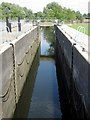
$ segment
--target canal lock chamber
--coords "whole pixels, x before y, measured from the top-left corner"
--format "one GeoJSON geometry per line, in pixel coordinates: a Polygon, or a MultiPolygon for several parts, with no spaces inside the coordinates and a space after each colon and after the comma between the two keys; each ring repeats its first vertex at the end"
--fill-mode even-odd
{"type": "Polygon", "coordinates": [[[63,77],[64,75],[61,69],[62,69],[60,64],[58,60],[56,55],[55,44],[55,36],[54,27],[41,27],[40,30],[40,34],[41,44],[36,54],[33,62],[27,77],[27,79],[21,94],[21,96],[17,105],[13,118],[25,118],[29,119],[38,118],[46,118],[64,120],[68,120],[66,119],[72,120],[72,118],[76,118],[74,114],[71,114],[70,107],[68,101],[67,94],[65,89],[65,85],[63,81],[64,77],[63,77]]]}

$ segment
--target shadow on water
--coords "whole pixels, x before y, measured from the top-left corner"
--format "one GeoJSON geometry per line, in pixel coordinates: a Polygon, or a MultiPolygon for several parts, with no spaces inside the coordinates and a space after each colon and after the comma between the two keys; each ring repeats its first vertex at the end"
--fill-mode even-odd
{"type": "Polygon", "coordinates": [[[24,87],[22,91],[22,93],[17,106],[15,111],[13,119],[14,118],[27,118],[28,114],[31,101],[31,99],[32,95],[35,82],[36,74],[37,74],[37,70],[39,65],[40,53],[40,49],[38,49],[38,50],[35,57],[34,62],[33,60],[32,66],[28,74],[27,79],[25,83],[24,87]]]}
{"type": "MultiPolygon", "coordinates": [[[[63,72],[61,68],[60,62],[58,60],[57,56],[55,56],[56,66],[56,70],[58,82],[59,90],[60,102],[62,114],[62,119],[60,120],[74,120],[74,119],[71,114],[70,107],[69,102],[68,104],[68,99],[65,87],[66,87],[64,81],[64,76],[63,72]]],[[[76,118],[75,120],[77,120],[76,118]]]]}

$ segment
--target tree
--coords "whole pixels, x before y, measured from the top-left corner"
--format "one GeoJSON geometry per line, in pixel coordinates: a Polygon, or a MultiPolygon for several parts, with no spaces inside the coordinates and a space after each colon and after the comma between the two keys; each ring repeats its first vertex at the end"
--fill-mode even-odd
{"type": "Polygon", "coordinates": [[[62,7],[59,5],[57,4],[59,3],[54,2],[47,4],[48,5],[44,8],[43,13],[44,13],[46,17],[51,18],[53,18],[60,19],[62,15],[61,16],[62,11],[62,7]]]}
{"type": "Polygon", "coordinates": [[[87,14],[84,13],[83,16],[84,18],[87,17],[87,14]]]}
{"type": "Polygon", "coordinates": [[[47,5],[44,9],[43,12],[45,15],[45,17],[49,18],[53,18],[63,20],[77,20],[75,19],[82,20],[83,19],[82,14],[78,11],[76,12],[73,10],[65,8],[62,8],[58,3],[54,2],[48,4],[47,5]]]}
{"type": "Polygon", "coordinates": [[[66,9],[65,12],[65,18],[68,20],[75,20],[76,18],[76,16],[75,11],[74,11],[70,9],[66,9]]]}
{"type": "Polygon", "coordinates": [[[78,10],[76,13],[76,19],[79,20],[83,20],[83,16],[78,10]]]}
{"type": "Polygon", "coordinates": [[[23,18],[27,18],[30,19],[31,18],[33,13],[32,12],[31,10],[24,7],[25,8],[23,8],[18,5],[5,2],[2,2],[0,5],[0,17],[3,19],[5,19],[6,16],[11,17],[9,18],[14,19],[18,17],[19,17],[23,19],[23,18]]]}
{"type": "Polygon", "coordinates": [[[23,9],[23,12],[24,16],[27,20],[28,17],[28,19],[32,18],[33,14],[31,10],[26,8],[25,6],[23,9]]]}
{"type": "Polygon", "coordinates": [[[88,17],[90,17],[90,13],[88,13],[88,17]]]}
{"type": "Polygon", "coordinates": [[[39,11],[40,12],[34,13],[35,18],[42,18],[46,15],[44,13],[39,11]]]}
{"type": "MultiPolygon", "coordinates": [[[[23,19],[23,18],[27,18],[25,19],[28,20],[32,18],[35,18],[33,19],[37,18],[37,19],[41,18],[45,19],[43,18],[47,18],[47,20],[53,19],[68,20],[77,20],[75,19],[79,20],[83,20],[83,18],[82,14],[78,11],[76,12],[73,10],[65,8],[62,8],[58,3],[54,2],[52,2],[48,4],[47,5],[43,10],[43,12],[40,12],[40,11],[36,13],[32,14],[34,13],[30,10],[32,9],[28,9],[25,7],[21,7],[18,5],[5,2],[2,2],[0,5],[0,17],[1,19],[5,19],[6,16],[11,17],[9,18],[14,19],[18,17],[19,17],[23,19]]],[[[90,12],[87,16],[89,17],[90,16],[90,12]]]]}

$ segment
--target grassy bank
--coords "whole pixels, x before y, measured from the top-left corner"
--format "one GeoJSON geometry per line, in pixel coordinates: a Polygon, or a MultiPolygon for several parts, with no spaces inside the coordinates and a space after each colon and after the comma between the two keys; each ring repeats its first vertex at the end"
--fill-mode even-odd
{"type": "Polygon", "coordinates": [[[80,26],[81,26],[85,28],[85,35],[86,33],[89,37],[90,35],[90,24],[71,24],[67,26],[71,27],[77,30],[78,30],[81,32],[83,32],[83,30],[80,31],[80,30],[80,29],[77,28],[80,26]]]}

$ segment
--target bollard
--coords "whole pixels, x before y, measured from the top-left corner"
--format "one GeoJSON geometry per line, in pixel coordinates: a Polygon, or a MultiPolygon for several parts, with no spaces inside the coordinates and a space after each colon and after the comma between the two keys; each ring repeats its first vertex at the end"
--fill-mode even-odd
{"type": "Polygon", "coordinates": [[[8,17],[6,17],[6,27],[7,25],[6,29],[8,33],[9,32],[9,28],[8,30],[9,24],[8,17]]]}
{"type": "Polygon", "coordinates": [[[18,23],[18,31],[21,31],[21,23],[18,23]]]}
{"type": "Polygon", "coordinates": [[[13,32],[11,30],[11,23],[8,23],[9,31],[9,32],[13,32]]]}
{"type": "Polygon", "coordinates": [[[20,23],[20,17],[18,17],[18,23],[20,23]]]}
{"type": "Polygon", "coordinates": [[[18,17],[18,31],[21,31],[21,28],[20,17],[18,17]]]}
{"type": "Polygon", "coordinates": [[[18,17],[18,31],[21,31],[21,26],[20,21],[20,17],[18,17]]]}

